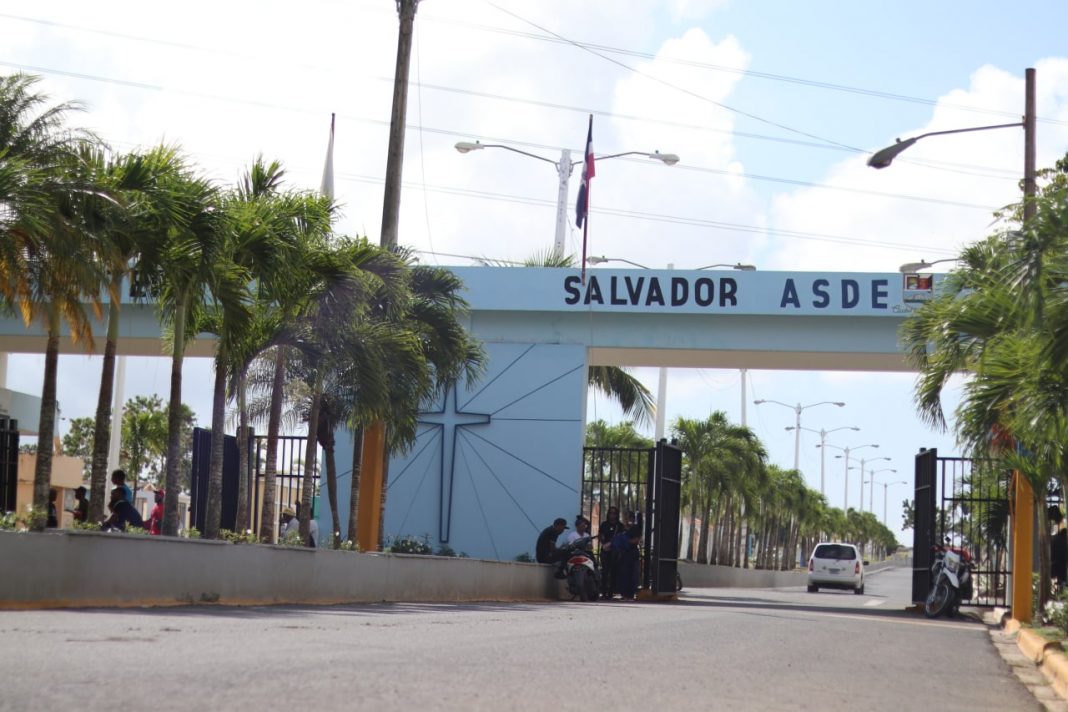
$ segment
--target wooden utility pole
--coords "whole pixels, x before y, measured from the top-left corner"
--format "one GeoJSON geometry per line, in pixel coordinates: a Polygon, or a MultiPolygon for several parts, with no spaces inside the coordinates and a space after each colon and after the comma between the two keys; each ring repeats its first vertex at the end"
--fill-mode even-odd
{"type": "MultiPolygon", "coordinates": [[[[380,247],[392,249],[398,244],[398,234],[409,71],[415,16],[419,0],[397,0],[399,30],[392,110],[384,191],[383,213],[380,237],[380,247]]],[[[379,420],[365,430],[362,451],[362,475],[359,482],[358,526],[357,530],[358,544],[362,551],[376,551],[380,549],[384,508],[385,482],[388,475],[388,464],[386,448],[386,424],[379,420]]]]}
{"type": "Polygon", "coordinates": [[[397,245],[405,132],[408,81],[415,16],[419,0],[397,0],[399,19],[399,30],[392,110],[385,180],[383,214],[380,238],[380,246],[393,248],[397,245]]]}

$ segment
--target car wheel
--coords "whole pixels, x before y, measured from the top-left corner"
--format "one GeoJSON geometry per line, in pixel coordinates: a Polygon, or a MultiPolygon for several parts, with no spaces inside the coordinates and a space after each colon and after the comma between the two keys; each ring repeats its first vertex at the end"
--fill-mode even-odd
{"type": "Polygon", "coordinates": [[[810,593],[817,593],[819,589],[818,586],[812,585],[808,585],[806,590],[810,593]]]}
{"type": "Polygon", "coordinates": [[[856,595],[863,595],[865,591],[865,587],[863,583],[862,583],[860,587],[853,590],[856,595]]]}

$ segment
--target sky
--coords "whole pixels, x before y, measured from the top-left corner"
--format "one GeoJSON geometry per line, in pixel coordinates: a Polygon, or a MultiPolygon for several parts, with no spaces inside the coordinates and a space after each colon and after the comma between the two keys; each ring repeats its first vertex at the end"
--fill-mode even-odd
{"type": "MultiPolygon", "coordinates": [[[[1019,198],[1023,159],[1023,131],[1007,129],[924,139],[884,171],[866,168],[866,156],[896,139],[930,131],[1016,122],[1023,111],[1023,69],[1038,69],[1038,165],[1047,167],[1068,150],[1068,53],[1062,44],[1068,4],[1034,0],[966,3],[696,0],[540,0],[423,0],[415,20],[399,240],[431,264],[471,264],[475,257],[517,261],[552,247],[557,175],[550,164],[500,149],[458,154],[458,140],[500,144],[556,161],[564,148],[581,157],[590,113],[597,154],[663,151],[681,156],[675,167],[633,156],[599,163],[591,194],[589,253],[654,267],[746,263],[768,270],[893,272],[906,261],[945,259],[992,231],[992,211],[1019,198]]],[[[314,189],[320,184],[331,112],[336,112],[335,185],[343,213],[338,230],[378,240],[397,33],[396,5],[392,0],[231,1],[170,3],[1,2],[0,70],[41,74],[41,88],[58,100],[79,100],[86,110],[76,119],[121,151],[163,142],[179,145],[220,184],[234,183],[257,153],[284,162],[292,187],[314,189]]],[[[829,444],[857,449],[868,470],[888,468],[876,481],[906,481],[889,488],[889,525],[898,532],[900,501],[910,495],[914,454],[923,446],[956,455],[953,436],[931,430],[914,415],[912,374],[748,371],[746,420],[767,446],[772,463],[792,467],[794,410],[755,398],[802,405],[844,400],[846,407],[816,406],[803,410],[802,426],[816,430],[858,426],[829,435],[829,444]]],[[[703,418],[716,409],[742,421],[741,374],[736,371],[671,369],[666,401],[668,418],[703,418]]],[[[100,366],[96,358],[63,356],[58,388],[64,418],[93,414],[100,366]]],[[[125,395],[167,393],[169,364],[160,358],[131,358],[125,395]]],[[[188,360],[184,400],[209,422],[211,369],[204,360],[188,360]]],[[[36,393],[43,373],[40,356],[11,355],[7,386],[36,393]]],[[[800,467],[811,486],[820,487],[819,436],[802,430],[800,467]]],[[[842,504],[844,462],[827,456],[827,499],[842,504]]],[[[581,234],[572,223],[578,172],[570,184],[568,252],[581,252],[581,234]]],[[[587,417],[620,421],[619,409],[593,396],[587,417]]],[[[634,371],[655,392],[656,369],[634,371]]],[[[859,472],[852,472],[850,506],[855,506],[859,472]]],[[[882,486],[875,492],[875,513],[882,516],[882,486]]]]}

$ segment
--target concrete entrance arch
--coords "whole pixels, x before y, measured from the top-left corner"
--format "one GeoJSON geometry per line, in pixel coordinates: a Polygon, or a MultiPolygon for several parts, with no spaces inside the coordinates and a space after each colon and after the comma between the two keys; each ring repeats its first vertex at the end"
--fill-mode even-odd
{"type": "MultiPolygon", "coordinates": [[[[555,517],[576,515],[580,496],[587,367],[597,365],[814,370],[908,371],[898,344],[898,328],[905,317],[934,290],[933,276],[889,273],[733,272],[592,269],[583,283],[577,269],[456,267],[471,307],[468,329],[487,346],[488,370],[477,383],[463,383],[424,414],[415,446],[390,462],[385,530],[387,536],[426,536],[434,546],[444,544],[472,556],[507,559],[532,550],[537,533],[555,517]]],[[[129,303],[122,309],[119,353],[158,356],[161,352],[159,325],[153,305],[129,303]]],[[[15,316],[0,317],[0,352],[44,352],[45,340],[38,328],[27,329],[15,316]]],[[[351,462],[352,442],[347,433],[338,433],[337,462],[351,462]]],[[[214,345],[207,335],[193,343],[187,356],[210,356],[214,345]]],[[[339,502],[349,502],[351,472],[339,473],[339,502]]],[[[24,395],[4,390],[0,383],[0,408],[24,395]]],[[[331,527],[329,511],[320,513],[320,527],[325,533],[331,527]]],[[[79,352],[67,339],[61,340],[64,352],[79,352]]],[[[99,345],[104,342],[103,324],[96,325],[99,345]]]]}
{"type": "MultiPolygon", "coordinates": [[[[599,269],[588,272],[585,284],[576,269],[465,267],[453,269],[464,280],[471,309],[469,328],[485,345],[489,358],[487,373],[476,383],[464,383],[425,413],[414,448],[390,461],[385,532],[387,537],[416,536],[476,557],[507,559],[532,551],[537,533],[557,516],[572,517],[579,511],[587,367],[601,365],[810,370],[908,371],[896,336],[903,318],[932,293],[931,277],[890,273],[703,272],[599,269]]],[[[351,462],[351,441],[339,436],[338,462],[351,462]]],[[[344,474],[339,482],[339,501],[346,501],[350,478],[344,474]]]]}

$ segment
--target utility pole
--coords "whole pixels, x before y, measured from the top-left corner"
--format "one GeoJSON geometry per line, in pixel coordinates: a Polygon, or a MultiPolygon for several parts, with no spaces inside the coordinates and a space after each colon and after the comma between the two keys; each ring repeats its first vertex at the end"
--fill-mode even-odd
{"type": "Polygon", "coordinates": [[[398,244],[398,234],[403,157],[404,151],[408,81],[415,16],[419,0],[396,0],[399,19],[399,30],[392,110],[385,180],[383,214],[380,238],[380,246],[390,248],[398,244]]]}
{"type": "MultiPolygon", "coordinates": [[[[419,0],[396,0],[399,19],[399,28],[393,99],[384,190],[383,214],[379,246],[392,250],[398,243],[398,234],[409,71],[415,16],[419,0]]],[[[386,491],[385,484],[388,478],[388,458],[386,454],[386,425],[381,419],[364,429],[363,443],[354,443],[354,447],[361,447],[362,474],[359,485],[358,543],[363,551],[378,551],[382,540],[386,491]]]]}

